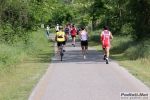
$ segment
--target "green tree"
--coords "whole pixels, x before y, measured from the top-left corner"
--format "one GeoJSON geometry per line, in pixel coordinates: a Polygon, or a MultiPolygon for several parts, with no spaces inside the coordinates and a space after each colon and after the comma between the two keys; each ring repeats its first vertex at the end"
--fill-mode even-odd
{"type": "Polygon", "coordinates": [[[133,20],[133,22],[134,22],[132,26],[133,26],[134,31],[135,31],[133,35],[132,33],[133,38],[137,40],[143,41],[149,39],[150,37],[150,32],[149,34],[150,30],[150,16],[149,18],[150,14],[150,0],[140,0],[133,2],[134,1],[130,1],[131,16],[133,20]]]}

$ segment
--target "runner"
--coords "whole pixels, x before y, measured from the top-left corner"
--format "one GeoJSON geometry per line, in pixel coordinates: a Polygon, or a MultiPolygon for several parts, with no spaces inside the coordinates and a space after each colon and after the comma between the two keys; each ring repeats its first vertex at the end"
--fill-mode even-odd
{"type": "Polygon", "coordinates": [[[110,43],[110,39],[113,39],[112,33],[109,31],[107,26],[104,26],[104,31],[101,32],[100,36],[100,40],[102,44],[103,51],[104,55],[104,58],[102,59],[106,60],[106,64],[110,63],[109,62],[109,56],[110,52],[109,54],[110,46],[111,46],[110,43]]]}
{"type": "Polygon", "coordinates": [[[74,24],[70,23],[69,26],[69,33],[71,36],[72,25],[74,24]]]}
{"type": "Polygon", "coordinates": [[[57,47],[58,49],[57,50],[58,58],[60,58],[60,44],[62,43],[64,47],[64,52],[65,50],[66,40],[66,36],[64,32],[63,31],[63,27],[61,26],[59,26],[59,32],[56,33],[55,40],[57,43],[57,47]]]}
{"type": "Polygon", "coordinates": [[[80,29],[77,29],[77,33],[76,31],[77,35],[79,35],[80,29]]]}
{"type": "Polygon", "coordinates": [[[71,23],[69,24],[70,32],[72,29],[73,24],[71,23]]]}
{"type": "Polygon", "coordinates": [[[59,30],[59,24],[57,24],[55,28],[56,32],[60,31],[59,30]]]}
{"type": "Polygon", "coordinates": [[[86,55],[88,51],[88,40],[89,36],[87,32],[84,27],[81,27],[81,30],[79,34],[79,38],[81,41],[82,54],[84,59],[86,59],[86,55]]]}
{"type": "Polygon", "coordinates": [[[71,32],[72,42],[72,44],[75,48],[75,44],[76,34],[76,28],[73,24],[71,32]]]}
{"type": "Polygon", "coordinates": [[[65,30],[64,31],[67,37],[67,41],[69,38],[69,25],[66,25],[65,30]]]}

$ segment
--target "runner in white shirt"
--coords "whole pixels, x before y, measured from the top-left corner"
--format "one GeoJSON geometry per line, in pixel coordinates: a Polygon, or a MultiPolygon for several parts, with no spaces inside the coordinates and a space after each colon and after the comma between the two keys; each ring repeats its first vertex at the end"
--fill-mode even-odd
{"type": "Polygon", "coordinates": [[[55,28],[56,32],[60,31],[59,30],[59,24],[57,24],[57,26],[55,28]]]}
{"type": "Polygon", "coordinates": [[[89,36],[87,32],[84,27],[81,27],[81,30],[79,34],[79,38],[81,41],[82,54],[84,59],[86,59],[86,55],[88,51],[88,40],[89,36]]]}

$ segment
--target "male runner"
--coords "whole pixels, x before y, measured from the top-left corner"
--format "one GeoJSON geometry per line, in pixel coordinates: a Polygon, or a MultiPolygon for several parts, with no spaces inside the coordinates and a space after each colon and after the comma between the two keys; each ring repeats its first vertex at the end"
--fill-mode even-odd
{"type": "Polygon", "coordinates": [[[104,55],[104,58],[102,59],[106,60],[106,64],[110,63],[109,62],[109,56],[110,52],[109,54],[111,44],[110,46],[110,39],[113,39],[112,33],[109,31],[107,26],[104,26],[104,30],[101,32],[100,36],[100,40],[102,44],[103,51],[104,55]]]}

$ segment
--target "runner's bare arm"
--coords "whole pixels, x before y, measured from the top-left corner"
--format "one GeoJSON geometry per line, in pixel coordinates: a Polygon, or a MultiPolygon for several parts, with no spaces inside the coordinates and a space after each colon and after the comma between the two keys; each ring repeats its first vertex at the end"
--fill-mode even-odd
{"type": "Polygon", "coordinates": [[[110,39],[113,39],[113,36],[111,32],[110,35],[110,39]]]}
{"type": "Polygon", "coordinates": [[[64,38],[65,36],[65,40],[67,40],[67,35],[65,33],[64,38]]]}
{"type": "Polygon", "coordinates": [[[81,36],[81,32],[79,32],[79,39],[82,40],[81,36]]]}
{"type": "Polygon", "coordinates": [[[90,37],[88,33],[87,34],[87,39],[90,37]]]}
{"type": "Polygon", "coordinates": [[[57,41],[57,34],[55,37],[55,41],[57,41]]]}
{"type": "Polygon", "coordinates": [[[100,34],[100,43],[102,40],[103,30],[100,34]]]}

